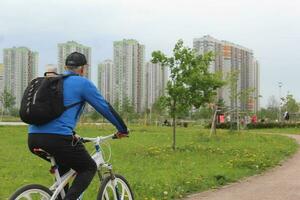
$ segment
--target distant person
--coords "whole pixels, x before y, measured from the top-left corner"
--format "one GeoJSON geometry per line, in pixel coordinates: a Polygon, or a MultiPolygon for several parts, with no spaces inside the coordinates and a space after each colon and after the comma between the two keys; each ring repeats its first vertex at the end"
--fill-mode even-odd
{"type": "Polygon", "coordinates": [[[285,111],[284,116],[284,120],[288,121],[290,117],[289,114],[289,112],[287,111],[285,111]]]}
{"type": "Polygon", "coordinates": [[[56,76],[57,74],[57,68],[54,66],[50,66],[48,67],[47,68],[45,74],[48,78],[49,77],[56,76]]]}
{"type": "Polygon", "coordinates": [[[169,126],[170,124],[167,119],[164,121],[164,126],[169,126]]]}
{"type": "Polygon", "coordinates": [[[226,120],[227,122],[231,122],[231,118],[230,115],[227,115],[226,120]]]}
{"type": "Polygon", "coordinates": [[[251,119],[251,123],[253,123],[253,124],[257,123],[257,116],[255,115],[253,115],[251,119]]]}

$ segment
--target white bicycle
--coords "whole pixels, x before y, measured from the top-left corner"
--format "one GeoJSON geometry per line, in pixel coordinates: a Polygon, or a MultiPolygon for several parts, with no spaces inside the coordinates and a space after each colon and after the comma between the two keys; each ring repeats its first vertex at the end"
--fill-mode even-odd
{"type": "MultiPolygon", "coordinates": [[[[130,187],[127,180],[122,176],[114,173],[112,169],[112,165],[104,161],[104,156],[100,144],[109,139],[115,138],[115,134],[104,136],[105,137],[100,136],[95,138],[80,138],[79,142],[80,141],[84,143],[89,142],[94,142],[95,151],[92,155],[92,157],[96,163],[98,168],[97,173],[101,183],[98,191],[97,200],[134,200],[134,196],[130,187]]],[[[42,185],[36,184],[32,184],[24,186],[20,188],[11,196],[9,200],[59,200],[65,197],[64,187],[76,176],[76,172],[72,169],[61,177],[58,170],[55,160],[51,155],[41,149],[35,149],[35,153],[44,154],[51,162],[51,173],[53,173],[55,177],[55,183],[49,188],[42,185]]],[[[78,199],[79,200],[83,200],[83,195],[82,193],[78,199]]]]}

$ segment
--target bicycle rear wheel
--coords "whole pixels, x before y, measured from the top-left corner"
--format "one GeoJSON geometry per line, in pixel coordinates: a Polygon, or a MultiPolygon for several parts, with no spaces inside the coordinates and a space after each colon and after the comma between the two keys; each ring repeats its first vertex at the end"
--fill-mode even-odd
{"type": "Polygon", "coordinates": [[[41,185],[35,184],[30,184],[32,185],[27,185],[20,188],[8,199],[11,200],[48,200],[51,198],[52,194],[52,192],[46,187],[41,185]]]}
{"type": "Polygon", "coordinates": [[[128,182],[123,176],[116,174],[115,177],[116,188],[113,184],[111,177],[109,176],[105,178],[104,179],[101,184],[100,189],[98,193],[97,200],[134,200],[134,197],[131,189],[128,182]]]}

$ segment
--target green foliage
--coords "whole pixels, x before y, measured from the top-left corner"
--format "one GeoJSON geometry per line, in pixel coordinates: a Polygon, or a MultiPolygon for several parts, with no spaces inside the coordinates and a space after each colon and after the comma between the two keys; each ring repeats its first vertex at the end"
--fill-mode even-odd
{"type": "MultiPolygon", "coordinates": [[[[230,88],[230,98],[233,103],[234,103],[234,107],[237,108],[238,104],[238,99],[241,104],[241,108],[244,112],[248,112],[250,115],[250,112],[248,108],[248,105],[249,101],[253,94],[255,90],[254,88],[245,88],[240,91],[238,91],[238,82],[240,74],[240,71],[238,70],[234,70],[227,74],[227,84],[229,84],[230,88]]],[[[258,98],[257,96],[256,98],[258,98]]]]}
{"type": "Polygon", "coordinates": [[[268,103],[267,108],[261,108],[261,109],[258,113],[259,118],[267,120],[272,120],[270,121],[278,120],[279,108],[279,103],[274,95],[273,95],[268,98],[268,103]]]}
{"type": "Polygon", "coordinates": [[[294,99],[293,95],[290,94],[288,95],[282,100],[286,103],[283,105],[283,109],[291,113],[295,113],[299,111],[299,106],[295,99],[294,99]]]}
{"type": "Polygon", "coordinates": [[[0,101],[3,106],[4,110],[4,114],[10,114],[12,111],[14,115],[15,114],[14,109],[14,107],[16,103],[15,100],[17,99],[5,88],[3,92],[0,95],[0,101]]]}
{"type": "Polygon", "coordinates": [[[277,108],[275,107],[270,107],[266,108],[260,108],[262,109],[258,112],[258,116],[262,119],[266,119],[273,120],[273,121],[277,119],[278,119],[278,114],[279,110],[278,106],[277,108]]]}
{"type": "Polygon", "coordinates": [[[116,109],[116,110],[126,122],[130,122],[134,119],[138,118],[138,114],[135,112],[134,107],[132,103],[128,98],[124,98],[123,100],[123,104],[121,105],[119,101],[116,101],[113,107],[116,109]]]}
{"type": "Polygon", "coordinates": [[[96,121],[102,118],[102,116],[95,110],[93,110],[90,115],[89,117],[94,121],[96,121]]]}
{"type": "MultiPolygon", "coordinates": [[[[179,199],[189,193],[203,191],[236,181],[246,176],[251,176],[277,164],[283,159],[295,152],[297,148],[296,141],[283,136],[254,134],[256,132],[237,134],[230,134],[225,131],[219,131],[218,137],[209,138],[209,131],[201,129],[199,135],[199,128],[178,128],[178,144],[177,151],[173,152],[169,147],[170,138],[166,127],[156,127],[132,126],[130,138],[110,141],[112,149],[112,158],[111,162],[115,171],[125,176],[131,185],[137,200],[154,199],[163,200],[179,199]]],[[[49,186],[53,183],[53,177],[49,172],[50,164],[29,152],[27,145],[27,127],[8,127],[0,126],[1,137],[0,146],[4,149],[9,149],[9,151],[0,151],[1,168],[0,179],[0,199],[8,199],[9,195],[19,187],[25,184],[37,183],[49,186]]],[[[98,136],[100,132],[106,135],[114,132],[114,128],[110,126],[89,126],[85,125],[77,128],[77,132],[82,136],[89,137],[98,136]]],[[[85,199],[95,199],[100,184],[96,175],[93,182],[85,193],[85,199]]],[[[90,153],[93,149],[93,144],[85,144],[90,153]]],[[[104,144],[103,149],[104,153],[108,156],[108,149],[104,144]]]]}
{"type": "Polygon", "coordinates": [[[151,111],[153,111],[151,112],[159,115],[164,115],[166,111],[166,106],[167,102],[165,101],[167,100],[165,96],[162,96],[160,97],[153,103],[151,111]]]}
{"type": "Polygon", "coordinates": [[[196,110],[196,111],[192,113],[192,119],[196,120],[203,119],[210,120],[213,114],[213,110],[207,106],[203,106],[197,109],[196,110]]]}
{"type": "Polygon", "coordinates": [[[210,73],[209,70],[209,64],[213,59],[213,55],[211,52],[203,55],[197,55],[193,49],[183,46],[183,41],[179,40],[175,45],[173,52],[173,56],[168,57],[160,51],[154,51],[152,54],[152,63],[161,63],[162,66],[170,68],[170,74],[171,80],[167,84],[167,94],[165,98],[166,105],[168,108],[169,114],[173,119],[173,147],[175,150],[175,137],[176,117],[186,115],[192,107],[198,108],[208,102],[211,102],[216,93],[216,89],[220,87],[224,84],[221,78],[220,74],[210,73]]]}
{"type": "MultiPolygon", "coordinates": [[[[300,123],[289,123],[279,122],[281,123],[276,122],[272,122],[264,123],[261,122],[257,123],[250,123],[246,125],[245,129],[272,129],[277,128],[281,129],[290,128],[300,128],[300,123]]],[[[222,129],[230,129],[232,125],[235,127],[238,125],[236,123],[232,124],[228,122],[226,123],[221,123],[216,125],[217,128],[222,129]]],[[[211,126],[211,124],[208,124],[204,127],[206,128],[210,128],[211,126]]]]}

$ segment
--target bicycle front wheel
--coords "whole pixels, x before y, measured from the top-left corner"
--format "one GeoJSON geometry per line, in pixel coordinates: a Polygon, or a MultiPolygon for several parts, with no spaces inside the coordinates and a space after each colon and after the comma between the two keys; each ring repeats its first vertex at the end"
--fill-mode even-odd
{"type": "Polygon", "coordinates": [[[128,182],[123,176],[116,174],[114,180],[115,184],[114,186],[113,181],[110,176],[107,177],[102,181],[99,192],[98,193],[97,200],[134,200],[134,197],[131,189],[128,183],[128,182]]]}
{"type": "Polygon", "coordinates": [[[35,184],[30,184],[32,185],[27,185],[20,188],[8,199],[11,200],[48,200],[51,198],[52,194],[52,192],[46,187],[41,185],[35,184]]]}

